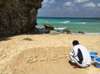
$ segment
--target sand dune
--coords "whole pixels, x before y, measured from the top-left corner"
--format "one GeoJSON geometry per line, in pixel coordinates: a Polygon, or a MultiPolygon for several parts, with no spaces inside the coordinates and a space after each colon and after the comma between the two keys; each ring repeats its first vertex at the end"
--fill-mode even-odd
{"type": "Polygon", "coordinates": [[[45,35],[23,35],[12,37],[7,40],[4,40],[0,41],[0,74],[68,74],[100,74],[100,69],[96,68],[93,66],[92,66],[88,68],[83,69],[75,68],[68,63],[68,54],[70,50],[71,46],[71,42],[75,39],[79,40],[82,44],[86,46],[89,50],[94,50],[98,52],[100,56],[100,35],[79,35],[72,34],[68,35],[66,34],[50,35],[51,34],[47,35],[43,34],[45,35]]]}

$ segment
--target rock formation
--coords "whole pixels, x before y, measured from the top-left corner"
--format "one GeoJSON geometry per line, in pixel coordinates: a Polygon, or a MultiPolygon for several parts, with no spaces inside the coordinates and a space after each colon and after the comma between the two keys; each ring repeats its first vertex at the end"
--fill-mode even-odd
{"type": "Polygon", "coordinates": [[[41,9],[41,2],[44,0],[0,0],[0,36],[7,36],[19,34],[28,33],[33,32],[34,34],[35,26],[36,25],[37,25],[36,19],[37,17],[37,12],[40,7],[41,9]]]}

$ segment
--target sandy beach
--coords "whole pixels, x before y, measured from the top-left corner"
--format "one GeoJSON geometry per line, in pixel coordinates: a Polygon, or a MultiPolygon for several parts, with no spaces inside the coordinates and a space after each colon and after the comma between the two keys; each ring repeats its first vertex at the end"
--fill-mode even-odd
{"type": "Polygon", "coordinates": [[[12,37],[5,39],[0,40],[0,74],[100,74],[100,69],[95,67],[96,66],[91,65],[90,67],[84,69],[76,68],[75,68],[68,63],[69,59],[68,55],[72,46],[71,42],[74,40],[79,40],[81,44],[82,44],[88,48],[88,50],[90,50],[97,51],[99,56],[100,56],[100,35],[84,34],[54,34],[56,35],[50,34],[41,34],[39,35],[21,35],[12,37]]]}

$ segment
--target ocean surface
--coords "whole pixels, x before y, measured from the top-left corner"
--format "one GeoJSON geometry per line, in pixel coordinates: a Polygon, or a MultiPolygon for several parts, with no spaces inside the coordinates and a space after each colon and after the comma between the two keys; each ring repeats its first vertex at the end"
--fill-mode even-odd
{"type": "Polygon", "coordinates": [[[50,24],[51,25],[58,28],[62,28],[65,27],[73,32],[77,32],[81,31],[82,32],[95,33],[100,33],[100,18],[64,18],[50,17],[38,17],[37,24],[38,22],[38,25],[50,24]]]}

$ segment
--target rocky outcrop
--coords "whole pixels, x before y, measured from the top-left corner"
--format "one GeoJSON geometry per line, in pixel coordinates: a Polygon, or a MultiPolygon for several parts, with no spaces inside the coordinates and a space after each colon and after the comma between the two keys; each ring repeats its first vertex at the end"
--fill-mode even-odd
{"type": "Polygon", "coordinates": [[[33,32],[34,34],[35,29],[35,25],[37,25],[36,19],[37,17],[37,12],[40,7],[41,9],[41,2],[44,0],[0,0],[0,36],[7,36],[19,34],[28,33],[33,32]]]}

